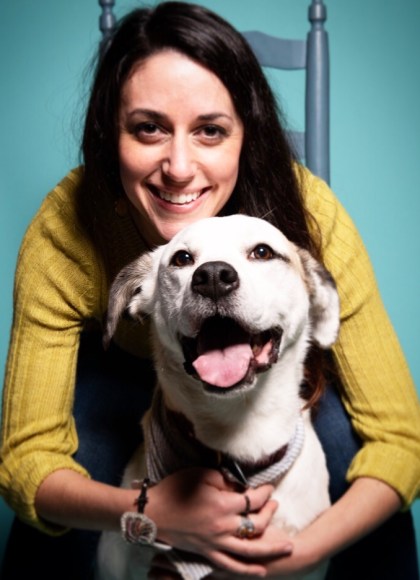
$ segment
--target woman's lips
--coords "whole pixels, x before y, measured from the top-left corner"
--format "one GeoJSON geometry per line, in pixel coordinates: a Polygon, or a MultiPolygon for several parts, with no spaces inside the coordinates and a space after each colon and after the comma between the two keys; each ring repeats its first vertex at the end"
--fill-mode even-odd
{"type": "Polygon", "coordinates": [[[153,185],[149,184],[148,186],[153,195],[154,195],[166,202],[177,205],[185,205],[195,201],[206,191],[210,188],[204,188],[198,191],[188,192],[184,192],[176,193],[161,189],[153,185]]]}

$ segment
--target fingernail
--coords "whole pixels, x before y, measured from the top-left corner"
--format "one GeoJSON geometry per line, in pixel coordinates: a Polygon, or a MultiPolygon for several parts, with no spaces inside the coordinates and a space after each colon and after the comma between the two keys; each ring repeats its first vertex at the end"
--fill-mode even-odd
{"type": "Polygon", "coordinates": [[[291,544],[286,544],[283,549],[285,554],[291,554],[293,550],[293,545],[291,544]]]}

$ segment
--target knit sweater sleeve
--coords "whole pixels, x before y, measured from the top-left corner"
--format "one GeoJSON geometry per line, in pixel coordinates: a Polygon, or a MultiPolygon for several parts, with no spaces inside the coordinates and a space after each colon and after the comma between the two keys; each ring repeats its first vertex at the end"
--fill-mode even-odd
{"type": "Polygon", "coordinates": [[[363,243],[354,225],[342,206],[325,183],[303,170],[302,176],[305,195],[308,209],[316,219],[321,232],[324,261],[337,283],[341,304],[341,326],[338,340],[332,349],[340,377],[343,402],[350,415],[353,425],[363,442],[363,446],[352,462],[347,475],[349,481],[364,476],[380,479],[395,489],[402,498],[404,506],[408,506],[420,493],[420,405],[415,387],[397,337],[381,300],[373,270],[363,243]]]}
{"type": "Polygon", "coordinates": [[[105,308],[106,292],[103,273],[90,243],[77,225],[72,193],[79,182],[79,172],[72,172],[49,194],[27,231],[20,250],[15,278],[14,315],[4,386],[1,460],[0,467],[0,491],[9,505],[21,518],[50,533],[61,532],[39,518],[34,507],[35,495],[42,481],[55,470],[68,468],[88,476],[85,470],[72,459],[78,443],[72,412],[77,355],[80,333],[86,320],[100,317],[105,308]]]}

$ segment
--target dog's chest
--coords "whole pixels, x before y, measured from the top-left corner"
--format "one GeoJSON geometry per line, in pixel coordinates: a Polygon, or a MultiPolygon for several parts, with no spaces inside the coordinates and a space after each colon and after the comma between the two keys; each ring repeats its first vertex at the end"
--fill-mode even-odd
{"type": "Polygon", "coordinates": [[[156,482],[170,474],[185,468],[199,466],[220,469],[228,480],[241,484],[243,488],[254,487],[267,483],[275,486],[274,498],[278,500],[280,507],[275,517],[278,525],[292,533],[301,530],[330,505],[328,494],[328,474],[324,455],[308,416],[298,418],[291,440],[270,458],[253,464],[244,463],[225,453],[218,453],[199,442],[195,437],[191,424],[180,415],[169,412],[162,403],[162,398],[158,394],[152,406],[152,410],[143,424],[145,434],[146,462],[149,477],[156,482]]]}
{"type": "Polygon", "coordinates": [[[273,523],[279,527],[286,530],[290,533],[294,534],[305,528],[330,506],[330,501],[328,489],[329,481],[329,476],[323,451],[319,441],[310,423],[305,429],[305,440],[301,451],[293,466],[279,482],[272,496],[279,502],[279,507],[274,517],[273,523]]]}

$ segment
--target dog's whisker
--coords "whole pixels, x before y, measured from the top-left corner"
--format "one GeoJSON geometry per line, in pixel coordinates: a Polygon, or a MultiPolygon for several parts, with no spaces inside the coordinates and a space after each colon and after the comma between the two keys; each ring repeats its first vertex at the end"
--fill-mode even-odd
{"type": "Polygon", "coordinates": [[[269,210],[266,213],[256,217],[259,217],[261,219],[265,219],[270,215],[273,213],[274,213],[275,209],[273,208],[269,210]]]}

